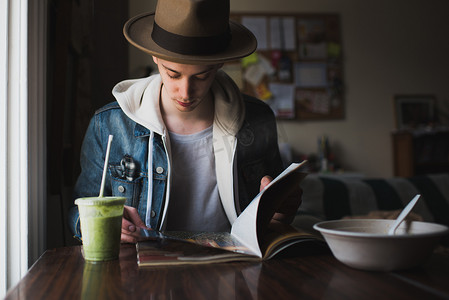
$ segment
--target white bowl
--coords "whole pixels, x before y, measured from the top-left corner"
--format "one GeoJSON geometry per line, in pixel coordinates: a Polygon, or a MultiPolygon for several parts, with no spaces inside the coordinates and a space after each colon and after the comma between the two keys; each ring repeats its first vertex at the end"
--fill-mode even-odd
{"type": "Polygon", "coordinates": [[[424,222],[412,222],[408,225],[404,221],[398,228],[395,235],[388,235],[388,231],[393,224],[395,220],[361,219],[351,219],[347,220],[338,220],[321,222],[314,225],[314,229],[320,231],[328,244],[334,256],[343,263],[351,267],[359,269],[377,271],[388,271],[411,268],[421,264],[427,259],[438,244],[440,238],[449,232],[448,227],[439,224],[424,222]]]}

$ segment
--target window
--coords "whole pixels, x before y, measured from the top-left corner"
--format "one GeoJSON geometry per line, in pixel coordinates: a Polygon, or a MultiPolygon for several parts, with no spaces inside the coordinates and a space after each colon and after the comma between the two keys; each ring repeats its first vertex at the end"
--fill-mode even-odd
{"type": "Polygon", "coordinates": [[[45,143],[44,129],[45,119],[45,32],[45,26],[47,1],[9,0],[0,0],[0,122],[0,189],[0,263],[0,295],[2,299],[7,290],[18,282],[44,250],[44,235],[45,163],[44,159],[45,143]]]}

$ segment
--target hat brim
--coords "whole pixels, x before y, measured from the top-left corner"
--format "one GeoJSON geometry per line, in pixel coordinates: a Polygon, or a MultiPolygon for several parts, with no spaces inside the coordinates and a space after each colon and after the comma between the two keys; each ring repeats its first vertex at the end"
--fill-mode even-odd
{"type": "Polygon", "coordinates": [[[145,52],[162,59],[178,63],[189,64],[213,64],[226,62],[236,60],[244,57],[255,51],[257,47],[257,41],[254,35],[248,29],[241,25],[232,21],[229,22],[232,37],[229,45],[221,51],[210,55],[185,55],[169,51],[159,46],[152,38],[151,34],[153,30],[154,18],[154,11],[136,16],[127,21],[124,27],[123,32],[125,37],[132,45],[145,52]]]}

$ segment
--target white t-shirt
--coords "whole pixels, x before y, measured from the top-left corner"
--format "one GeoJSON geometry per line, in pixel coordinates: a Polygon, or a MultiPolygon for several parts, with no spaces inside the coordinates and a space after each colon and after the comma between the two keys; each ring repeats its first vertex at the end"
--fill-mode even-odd
{"type": "Polygon", "coordinates": [[[216,178],[215,167],[215,160],[213,150],[212,126],[198,133],[187,135],[181,135],[169,132],[172,152],[172,182],[170,194],[170,199],[167,216],[167,223],[166,230],[197,231],[230,231],[230,224],[225,213],[219,196],[216,178]]]}

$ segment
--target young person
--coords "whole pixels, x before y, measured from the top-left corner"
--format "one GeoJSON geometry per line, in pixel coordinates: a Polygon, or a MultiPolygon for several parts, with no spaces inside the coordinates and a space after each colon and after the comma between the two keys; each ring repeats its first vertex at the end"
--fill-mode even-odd
{"type": "MultiPolygon", "coordinates": [[[[278,148],[275,118],[270,108],[259,100],[242,94],[230,77],[220,70],[225,62],[239,59],[252,53],[256,48],[256,40],[253,34],[244,27],[229,20],[229,0],[159,0],[155,12],[140,15],[129,20],[124,27],[124,35],[130,43],[152,56],[160,74],[141,79],[123,81],[116,85],[113,90],[116,101],[98,110],[93,117],[85,136],[80,159],[82,170],[75,187],[75,197],[97,196],[101,180],[108,135],[115,136],[111,146],[105,195],[123,196],[127,197],[122,224],[122,242],[137,242],[142,227],[160,230],[210,231],[229,231],[231,225],[249,203],[283,168],[278,148]]],[[[291,222],[301,201],[301,191],[298,187],[282,205],[281,203],[272,221],[291,222]]],[[[70,212],[71,227],[76,236],[80,236],[78,212],[74,206],[70,212]]]]}

